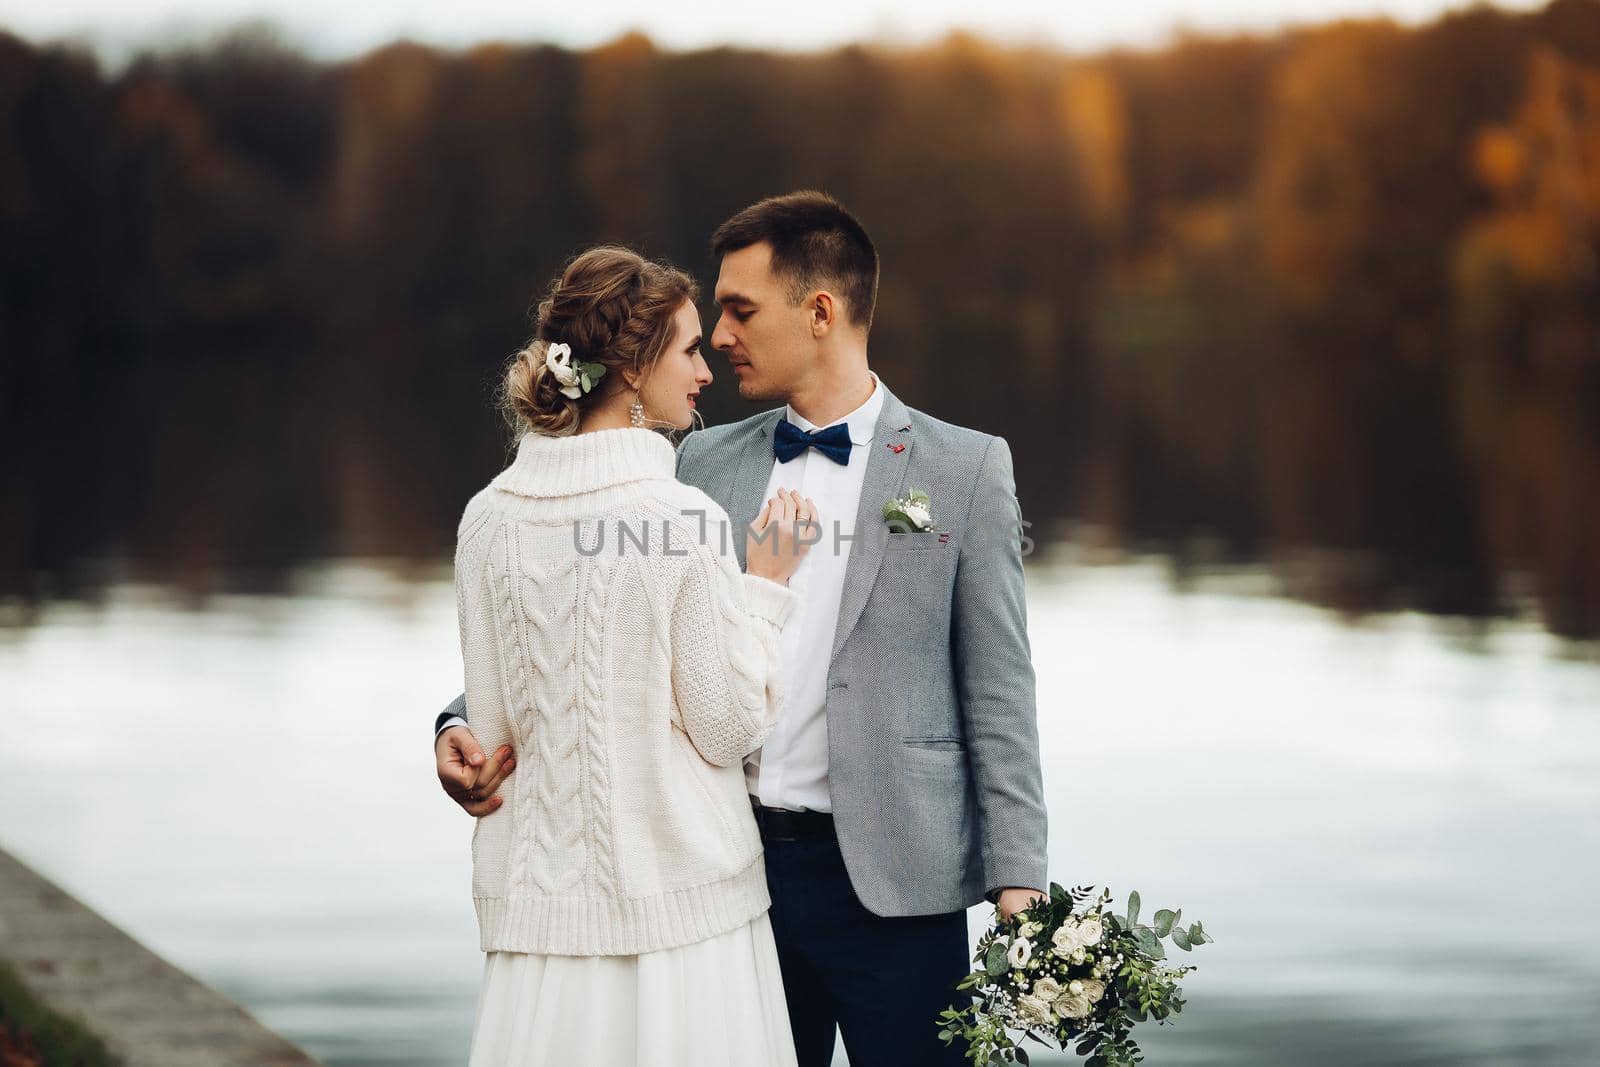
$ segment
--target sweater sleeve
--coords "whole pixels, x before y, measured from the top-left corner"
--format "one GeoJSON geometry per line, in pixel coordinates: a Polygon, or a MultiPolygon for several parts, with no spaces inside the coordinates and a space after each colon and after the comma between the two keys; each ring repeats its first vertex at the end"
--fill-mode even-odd
{"type": "Polygon", "coordinates": [[[459,529],[455,563],[455,587],[464,674],[464,698],[471,711],[471,731],[484,752],[491,752],[509,739],[495,615],[496,597],[489,565],[490,555],[502,542],[501,529],[492,512],[480,499],[468,505],[459,529]]]}
{"type": "MultiPolygon", "coordinates": [[[[716,766],[731,766],[760,746],[776,725],[782,702],[780,632],[796,601],[796,595],[785,586],[741,572],[732,556],[702,545],[691,551],[672,608],[670,621],[673,693],[685,732],[703,758],[716,766]]],[[[718,516],[721,525],[713,544],[730,545],[727,518],[718,516]]]]}

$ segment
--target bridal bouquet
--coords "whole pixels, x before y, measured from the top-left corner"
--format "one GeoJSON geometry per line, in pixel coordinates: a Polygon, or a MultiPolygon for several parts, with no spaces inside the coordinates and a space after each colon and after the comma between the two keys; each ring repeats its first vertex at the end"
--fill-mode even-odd
{"type": "Polygon", "coordinates": [[[1139,923],[1140,895],[1131,892],[1124,916],[1107,911],[1112,896],[1108,889],[1091,903],[1092,886],[1066,890],[1052,883],[1049,899],[996,924],[979,939],[974,960],[980,967],[959,982],[956,989],[973,991],[966,1006],[945,1009],[939,1016],[940,1036],[947,1045],[960,1036],[968,1043],[967,1055],[975,1064],[1028,1063],[1027,1053],[1014,1042],[1010,1033],[1064,1050],[1076,1041],[1075,1052],[1089,1056],[1084,1067],[1129,1067],[1144,1058],[1131,1033],[1133,1026],[1153,1016],[1160,1024],[1183,1009],[1179,982],[1195,966],[1167,964],[1163,938],[1185,951],[1213,940],[1196,921],[1186,929],[1177,925],[1182,911],[1158,910],[1148,925],[1139,923]]]}

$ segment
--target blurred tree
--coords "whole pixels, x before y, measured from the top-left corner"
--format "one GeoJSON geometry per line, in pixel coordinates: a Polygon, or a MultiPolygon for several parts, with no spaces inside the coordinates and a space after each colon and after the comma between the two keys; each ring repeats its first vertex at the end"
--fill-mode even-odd
{"type": "Polygon", "coordinates": [[[1524,100],[1511,120],[1483,128],[1472,160],[1478,178],[1494,195],[1494,206],[1467,228],[1456,250],[1457,305],[1463,355],[1456,405],[1463,439],[1485,482],[1482,504],[1496,561],[1503,570],[1533,570],[1551,626],[1561,632],[1593,632],[1600,624],[1600,453],[1600,208],[1600,72],[1568,59],[1551,47],[1540,47],[1530,55],[1524,100]]]}
{"type": "Polygon", "coordinates": [[[105,529],[115,527],[121,490],[116,476],[127,469],[114,446],[129,414],[122,391],[138,375],[122,342],[120,318],[128,303],[120,254],[121,229],[111,162],[113,95],[90,56],[67,48],[36,51],[15,38],[0,33],[0,446],[9,460],[0,465],[0,587],[39,593],[77,589],[83,560],[105,550],[105,529]],[[100,456],[110,452],[108,476],[83,486],[77,472],[99,469],[100,456]]]}

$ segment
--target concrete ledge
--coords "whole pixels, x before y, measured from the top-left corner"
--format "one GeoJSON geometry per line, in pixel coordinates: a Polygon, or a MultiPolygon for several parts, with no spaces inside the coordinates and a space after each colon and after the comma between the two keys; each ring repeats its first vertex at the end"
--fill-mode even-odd
{"type": "Polygon", "coordinates": [[[238,1005],[162,959],[103,918],[4,851],[0,849],[0,959],[7,960],[24,986],[51,1010],[76,1020],[103,1041],[114,1058],[131,1067],[315,1067],[317,1060],[263,1026],[238,1005]]]}

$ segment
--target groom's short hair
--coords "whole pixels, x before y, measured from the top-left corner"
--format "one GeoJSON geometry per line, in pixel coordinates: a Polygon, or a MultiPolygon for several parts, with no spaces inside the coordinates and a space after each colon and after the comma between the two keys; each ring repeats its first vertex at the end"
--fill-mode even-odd
{"type": "Polygon", "coordinates": [[[826,282],[838,288],[849,322],[865,331],[870,328],[875,305],[879,273],[878,254],[861,223],[830,195],[809,190],[768,198],[743,209],[720,225],[712,236],[712,252],[717,258],[766,241],[772,248],[772,273],[787,283],[790,300],[797,302],[826,282]]]}

